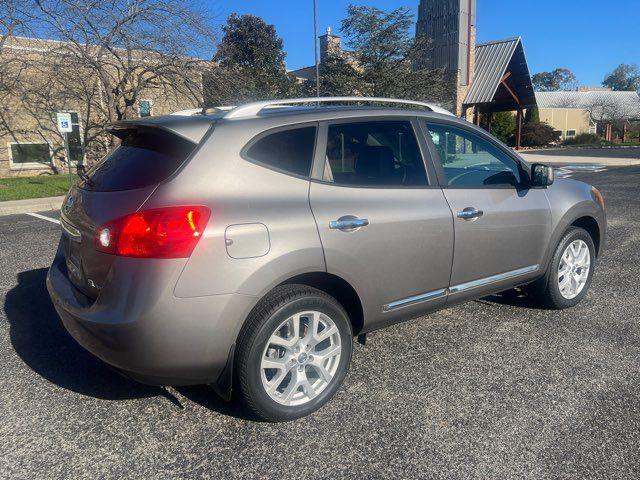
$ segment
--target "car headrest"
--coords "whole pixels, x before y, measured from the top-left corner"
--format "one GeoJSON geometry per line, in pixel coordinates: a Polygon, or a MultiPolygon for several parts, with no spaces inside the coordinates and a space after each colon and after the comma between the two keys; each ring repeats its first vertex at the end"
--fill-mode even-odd
{"type": "Polygon", "coordinates": [[[395,166],[393,153],[390,147],[384,146],[367,146],[361,148],[357,156],[355,164],[355,171],[356,175],[369,183],[383,183],[388,182],[390,177],[393,175],[395,166]]]}

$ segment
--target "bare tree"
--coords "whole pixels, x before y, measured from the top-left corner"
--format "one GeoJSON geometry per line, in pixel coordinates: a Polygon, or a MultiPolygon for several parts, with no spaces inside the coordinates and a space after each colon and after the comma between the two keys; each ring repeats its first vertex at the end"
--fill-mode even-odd
{"type": "Polygon", "coordinates": [[[601,126],[611,125],[619,131],[620,131],[623,138],[630,118],[636,118],[639,114],[637,106],[630,102],[625,101],[625,97],[616,96],[612,95],[608,92],[592,92],[589,99],[584,106],[589,114],[590,121],[595,124],[601,126]]]}
{"type": "Polygon", "coordinates": [[[12,57],[4,55],[5,51],[5,45],[16,33],[21,32],[24,26],[24,19],[22,16],[22,3],[12,0],[0,0],[0,135],[10,135],[12,131],[11,115],[9,106],[16,91],[22,71],[22,64],[12,57]]]}
{"type": "Polygon", "coordinates": [[[56,135],[54,112],[65,109],[77,111],[82,119],[82,142],[92,157],[100,156],[111,141],[105,134],[107,126],[115,121],[138,116],[138,102],[151,92],[165,103],[173,103],[180,109],[202,105],[202,71],[204,62],[197,54],[214,48],[212,24],[206,12],[196,9],[192,2],[168,0],[34,0],[26,3],[22,14],[28,26],[40,36],[51,40],[33,40],[28,53],[20,56],[29,81],[21,83],[21,104],[43,135],[56,135]]]}

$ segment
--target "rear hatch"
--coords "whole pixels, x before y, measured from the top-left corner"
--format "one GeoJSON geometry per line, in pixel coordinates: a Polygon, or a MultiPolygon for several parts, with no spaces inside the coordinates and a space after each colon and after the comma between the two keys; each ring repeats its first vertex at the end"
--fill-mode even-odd
{"type": "Polygon", "coordinates": [[[109,272],[115,256],[97,251],[95,247],[95,233],[98,227],[111,220],[136,212],[146,201],[158,185],[179,169],[198,144],[168,130],[153,127],[128,124],[112,131],[122,142],[92,168],[87,173],[68,193],[61,211],[62,238],[69,279],[79,290],[92,299],[96,298],[109,272]]]}

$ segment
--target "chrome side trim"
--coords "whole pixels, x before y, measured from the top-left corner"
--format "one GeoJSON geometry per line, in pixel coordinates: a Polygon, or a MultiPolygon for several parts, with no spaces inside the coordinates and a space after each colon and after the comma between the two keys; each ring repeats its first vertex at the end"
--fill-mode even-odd
{"type": "Polygon", "coordinates": [[[404,307],[439,298],[448,294],[458,293],[463,291],[490,284],[516,277],[537,271],[540,266],[537,264],[479,279],[453,286],[447,289],[441,289],[410,297],[391,302],[383,306],[383,313],[404,307]]]}
{"type": "Polygon", "coordinates": [[[539,269],[539,265],[537,264],[499,274],[475,280],[449,287],[449,293],[456,293],[478,287],[520,276],[525,274],[534,272],[539,269]]]}
{"type": "Polygon", "coordinates": [[[386,312],[407,306],[438,298],[442,296],[446,295],[446,289],[441,289],[434,291],[398,300],[390,303],[383,306],[383,311],[386,312]]]}

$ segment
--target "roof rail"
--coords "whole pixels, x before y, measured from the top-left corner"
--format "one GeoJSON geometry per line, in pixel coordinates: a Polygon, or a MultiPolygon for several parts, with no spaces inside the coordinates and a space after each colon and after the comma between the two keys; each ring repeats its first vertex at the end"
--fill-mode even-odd
{"type": "Polygon", "coordinates": [[[215,106],[217,107],[198,108],[182,110],[170,113],[169,115],[182,116],[207,115],[206,114],[216,113],[227,112],[237,107],[235,106],[215,106]]]}
{"type": "Polygon", "coordinates": [[[418,101],[377,97],[363,97],[349,96],[347,97],[320,97],[273,100],[254,102],[239,106],[229,111],[224,117],[226,119],[233,119],[250,117],[255,116],[262,110],[269,107],[278,106],[284,106],[292,104],[317,103],[340,102],[360,102],[383,103],[389,103],[411,105],[424,107],[433,112],[454,116],[451,112],[436,105],[418,101]]]}

